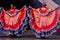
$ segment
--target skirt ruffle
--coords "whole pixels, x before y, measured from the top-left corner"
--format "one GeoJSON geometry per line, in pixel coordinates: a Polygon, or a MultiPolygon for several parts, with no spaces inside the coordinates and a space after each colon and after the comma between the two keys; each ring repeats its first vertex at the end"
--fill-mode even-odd
{"type": "Polygon", "coordinates": [[[24,31],[26,30],[28,22],[27,16],[27,14],[25,18],[22,23],[22,24],[18,30],[5,30],[2,25],[2,23],[0,23],[0,32],[4,34],[6,33],[7,35],[12,34],[10,35],[14,35],[14,34],[18,36],[21,36],[24,31]]]}
{"type": "Polygon", "coordinates": [[[49,37],[50,36],[55,32],[57,31],[57,27],[54,28],[49,31],[45,32],[43,32],[37,33],[36,31],[32,29],[33,32],[37,38],[45,37],[49,37]]]}

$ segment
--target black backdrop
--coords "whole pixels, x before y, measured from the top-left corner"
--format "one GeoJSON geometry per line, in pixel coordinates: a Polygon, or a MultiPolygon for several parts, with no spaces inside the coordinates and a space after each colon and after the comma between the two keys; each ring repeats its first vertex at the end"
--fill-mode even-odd
{"type": "MultiPolygon", "coordinates": [[[[19,9],[23,7],[25,5],[29,6],[29,5],[35,8],[41,7],[43,5],[37,0],[0,0],[0,7],[2,7],[6,10],[8,10],[10,5],[11,4],[15,5],[17,9],[19,9]]],[[[52,0],[59,5],[60,5],[60,0],[52,0]]]]}
{"type": "Polygon", "coordinates": [[[12,4],[16,6],[16,8],[21,9],[19,8],[23,8],[21,7],[27,2],[24,0],[0,0],[0,7],[2,7],[6,10],[8,10],[10,6],[10,4],[12,4]]]}
{"type": "Polygon", "coordinates": [[[29,6],[29,5],[35,8],[41,7],[43,5],[37,0],[0,0],[0,8],[1,6],[6,10],[8,10],[10,5],[11,4],[15,5],[17,9],[19,9],[23,7],[25,5],[29,6]]]}

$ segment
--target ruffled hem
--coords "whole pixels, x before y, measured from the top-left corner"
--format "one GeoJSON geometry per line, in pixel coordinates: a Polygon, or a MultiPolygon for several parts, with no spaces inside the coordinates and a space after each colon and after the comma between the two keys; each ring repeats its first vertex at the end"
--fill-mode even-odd
{"type": "Polygon", "coordinates": [[[36,37],[42,38],[40,37],[47,37],[51,36],[54,32],[56,32],[58,27],[56,27],[54,28],[49,31],[43,32],[45,31],[38,33],[33,29],[32,28],[33,33],[37,36],[36,37]]]}
{"type": "Polygon", "coordinates": [[[13,35],[13,34],[21,36],[26,29],[27,27],[27,22],[28,24],[27,19],[28,21],[27,17],[28,16],[26,16],[22,23],[22,24],[18,30],[6,30],[3,28],[1,27],[3,27],[1,23],[0,24],[0,32],[4,34],[5,33],[9,35],[9,34],[13,35]]]}

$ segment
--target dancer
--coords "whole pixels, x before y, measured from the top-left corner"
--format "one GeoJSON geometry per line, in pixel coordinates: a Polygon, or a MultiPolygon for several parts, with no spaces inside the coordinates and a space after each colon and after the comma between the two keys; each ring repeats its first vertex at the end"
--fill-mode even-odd
{"type": "Polygon", "coordinates": [[[46,37],[50,36],[51,35],[55,32],[56,32],[57,28],[57,24],[59,16],[58,18],[58,5],[51,0],[44,0],[42,1],[38,0],[43,4],[42,7],[35,8],[30,6],[30,23],[29,21],[30,25],[30,26],[33,32],[36,36],[37,38],[46,37]],[[51,3],[52,3],[52,4],[51,5],[51,3]],[[53,6],[53,7],[52,8],[52,6],[53,6]]]}
{"type": "Polygon", "coordinates": [[[3,8],[2,11],[1,19],[2,23],[2,29],[1,27],[2,30],[1,31],[5,34],[6,33],[8,35],[14,35],[21,36],[23,31],[26,26],[27,22],[25,21],[28,21],[24,19],[26,19],[26,11],[25,7],[21,8],[23,9],[17,10],[15,6],[14,7],[12,3],[11,5],[11,8],[7,11],[6,12],[3,8]]]}

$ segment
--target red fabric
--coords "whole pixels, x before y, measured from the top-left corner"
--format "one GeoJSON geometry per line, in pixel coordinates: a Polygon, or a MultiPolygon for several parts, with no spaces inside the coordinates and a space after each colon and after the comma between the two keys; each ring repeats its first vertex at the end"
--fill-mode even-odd
{"type": "Polygon", "coordinates": [[[7,30],[16,30],[20,27],[22,23],[26,13],[25,14],[25,9],[23,9],[20,11],[21,13],[18,20],[20,20],[14,25],[10,25],[5,23],[4,16],[4,14],[7,12],[4,12],[4,9],[2,13],[2,18],[3,28],[7,30]]]}
{"type": "Polygon", "coordinates": [[[14,14],[16,9],[10,9],[9,12],[10,14],[14,14]]]}
{"type": "MultiPolygon", "coordinates": [[[[54,28],[54,26],[55,28],[57,23],[58,17],[58,9],[54,10],[53,13],[55,10],[55,16],[52,23],[49,25],[45,26],[41,25],[43,26],[41,28],[37,26],[36,22],[35,24],[34,13],[34,11],[31,7],[30,11],[30,15],[31,15],[33,19],[31,21],[33,22],[31,23],[34,30],[36,30],[36,32],[48,31],[54,28]]],[[[51,14],[51,13],[50,12],[50,14],[51,14]]],[[[48,16],[47,15],[47,17],[48,17],[48,16]]]]}
{"type": "Polygon", "coordinates": [[[41,7],[39,10],[42,14],[44,14],[50,9],[46,8],[43,10],[41,7]]]}

